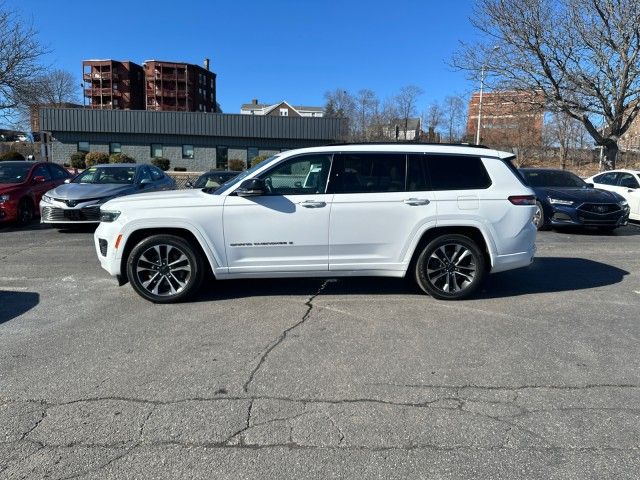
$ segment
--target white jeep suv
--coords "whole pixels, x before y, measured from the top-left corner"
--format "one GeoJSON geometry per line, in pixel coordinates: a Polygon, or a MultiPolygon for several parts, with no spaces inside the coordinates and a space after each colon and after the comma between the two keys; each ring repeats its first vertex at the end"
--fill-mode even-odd
{"type": "Polygon", "coordinates": [[[532,221],[535,210],[535,197],[509,162],[513,155],[478,147],[460,146],[391,144],[331,146],[291,150],[275,155],[215,190],[185,190],[134,195],[109,201],[101,207],[101,223],[95,234],[95,244],[101,265],[123,285],[128,280],[139,295],[153,302],[166,303],[182,300],[196,292],[205,277],[213,276],[218,280],[244,278],[372,276],[402,277],[408,274],[414,277],[421,289],[438,299],[461,299],[478,289],[487,272],[498,272],[529,265],[534,258],[536,229],[532,221]]]}

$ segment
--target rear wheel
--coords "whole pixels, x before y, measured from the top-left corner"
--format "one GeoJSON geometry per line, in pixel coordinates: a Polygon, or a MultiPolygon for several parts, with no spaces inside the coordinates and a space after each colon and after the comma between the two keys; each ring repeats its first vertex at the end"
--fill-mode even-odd
{"type": "Polygon", "coordinates": [[[438,237],[425,246],[420,254],[416,263],[416,280],[421,289],[435,298],[440,299],[460,299],[468,297],[475,292],[480,285],[486,273],[484,255],[476,243],[468,237],[461,235],[453,234],[438,237]]]}
{"type": "Polygon", "coordinates": [[[30,223],[33,219],[34,213],[33,208],[33,204],[29,198],[24,198],[20,200],[18,205],[17,216],[17,223],[20,225],[26,225],[30,223]]]}
{"type": "Polygon", "coordinates": [[[198,249],[189,242],[180,237],[172,235],[154,235],[143,240],[134,247],[127,260],[127,274],[130,282],[135,291],[144,298],[155,303],[172,303],[184,300],[196,293],[202,282],[204,270],[203,259],[198,249]]]}

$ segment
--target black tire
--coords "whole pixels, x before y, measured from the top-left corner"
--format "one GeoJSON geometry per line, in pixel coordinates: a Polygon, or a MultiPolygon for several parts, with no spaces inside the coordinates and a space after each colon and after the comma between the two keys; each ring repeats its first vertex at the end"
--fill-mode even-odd
{"type": "Polygon", "coordinates": [[[550,228],[546,223],[546,219],[543,207],[541,203],[538,200],[536,203],[537,210],[534,219],[534,223],[538,231],[548,230],[550,228]],[[539,214],[539,218],[536,223],[536,218],[539,214]]]}
{"type": "Polygon", "coordinates": [[[27,225],[33,221],[34,215],[33,203],[30,199],[25,197],[21,199],[18,205],[17,216],[16,223],[21,226],[27,225]]]}
{"type": "Polygon", "coordinates": [[[451,234],[437,237],[425,246],[418,258],[415,268],[415,278],[420,288],[434,298],[445,300],[454,300],[466,298],[473,294],[478,288],[482,282],[486,273],[485,258],[480,248],[472,239],[463,235],[451,234]]]}
{"type": "Polygon", "coordinates": [[[197,292],[201,285],[205,269],[203,259],[199,249],[188,241],[180,237],[172,235],[155,235],[146,238],[139,242],[132,250],[127,259],[127,273],[129,281],[136,292],[145,299],[155,303],[172,303],[184,301],[197,292]]]}

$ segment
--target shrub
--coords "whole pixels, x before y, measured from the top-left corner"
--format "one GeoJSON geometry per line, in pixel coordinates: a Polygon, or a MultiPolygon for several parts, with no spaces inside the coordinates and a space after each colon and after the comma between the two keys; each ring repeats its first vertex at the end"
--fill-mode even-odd
{"type": "Polygon", "coordinates": [[[136,163],[136,160],[128,155],[124,153],[114,153],[109,156],[109,163],[136,163]]]}
{"type": "Polygon", "coordinates": [[[185,167],[176,167],[175,166],[174,171],[179,172],[186,172],[187,170],[187,168],[185,167]]]}
{"type": "Polygon", "coordinates": [[[229,170],[234,171],[243,171],[245,168],[245,163],[243,160],[239,159],[233,159],[229,160],[228,165],[229,170]]]}
{"type": "Polygon", "coordinates": [[[21,160],[25,160],[25,158],[23,155],[16,151],[10,150],[0,155],[0,161],[21,160]]]}
{"type": "Polygon", "coordinates": [[[78,169],[82,169],[86,168],[85,159],[87,152],[76,152],[71,155],[70,159],[70,163],[71,167],[78,169]]]}
{"type": "Polygon", "coordinates": [[[255,157],[254,157],[251,162],[251,167],[253,167],[257,165],[265,160],[271,156],[267,155],[259,155],[255,157]]]}
{"type": "Polygon", "coordinates": [[[90,152],[86,154],[85,159],[85,163],[86,167],[89,167],[100,164],[109,164],[109,155],[104,152],[99,152],[93,151],[95,152],[90,152]]]}
{"type": "Polygon", "coordinates": [[[169,170],[170,166],[170,160],[162,157],[152,158],[151,163],[157,167],[165,171],[169,170]]]}

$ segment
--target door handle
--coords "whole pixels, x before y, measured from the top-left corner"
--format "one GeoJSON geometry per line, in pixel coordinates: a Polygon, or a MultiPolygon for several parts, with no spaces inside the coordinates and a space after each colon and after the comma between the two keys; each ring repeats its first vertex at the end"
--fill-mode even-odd
{"type": "Polygon", "coordinates": [[[427,199],[410,198],[408,199],[403,200],[403,203],[413,206],[427,205],[431,202],[427,199]]]}
{"type": "Polygon", "coordinates": [[[306,208],[321,208],[325,206],[326,206],[326,202],[321,201],[307,200],[303,202],[302,201],[300,205],[306,208]]]}

